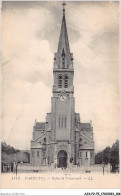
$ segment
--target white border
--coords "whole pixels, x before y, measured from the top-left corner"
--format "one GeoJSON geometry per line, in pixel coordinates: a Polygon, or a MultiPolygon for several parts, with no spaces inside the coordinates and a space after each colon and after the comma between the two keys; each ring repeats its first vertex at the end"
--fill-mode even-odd
{"type": "MultiPolygon", "coordinates": [[[[64,195],[74,195],[74,196],[78,195],[82,196],[86,193],[89,193],[93,195],[98,195],[99,192],[99,195],[106,195],[106,193],[109,193],[108,195],[112,195],[110,193],[114,193],[112,194],[116,195],[116,193],[120,193],[121,195],[120,189],[5,189],[1,189],[1,195],[34,195],[32,196],[39,195],[59,195],[57,196],[64,195]],[[23,193],[25,194],[20,194],[23,193]]],[[[120,103],[121,101],[121,67],[120,69],[120,103]]],[[[0,120],[0,136],[1,136],[1,118],[0,120]]],[[[76,0],[77,1],[89,1],[91,2],[92,0],[76,0]]],[[[58,1],[56,0],[43,0],[46,1],[51,1],[49,2],[58,1]]],[[[120,144],[120,160],[121,158],[121,142],[120,144]]],[[[120,2],[120,0],[109,0],[110,1],[120,2]]],[[[1,26],[1,14],[0,16],[0,28],[1,26]]],[[[0,1],[0,12],[1,10],[1,5],[2,3],[0,1]]],[[[120,36],[121,34],[121,24],[120,26],[120,36]]],[[[0,55],[1,53],[1,43],[0,45],[0,55]]],[[[1,64],[1,54],[0,56],[0,66],[1,64]]],[[[121,127],[120,129],[120,139],[121,137],[121,127]]],[[[1,160],[0,162],[0,172],[1,170],[1,160]]],[[[1,92],[0,94],[0,103],[1,101],[1,92]]],[[[121,120],[121,111],[120,113],[120,122],[121,120]]],[[[19,0],[22,1],[30,1],[28,0],[19,0]]],[[[93,0],[94,1],[103,1],[101,0],[93,0]]],[[[121,39],[120,41],[120,49],[121,47],[121,39]]],[[[1,66],[0,68],[0,76],[1,74],[1,66]]],[[[120,181],[120,187],[121,189],[121,179],[120,181]]],[[[0,44],[1,42],[1,35],[0,37],[0,44]]],[[[1,151],[1,144],[0,146],[0,153],[1,151]]],[[[121,160],[120,162],[120,169],[121,167],[121,160]]],[[[10,0],[3,0],[6,1],[12,1],[10,0]]],[[[14,1],[20,1],[18,0],[11,0],[14,1]]],[[[57,0],[61,2],[63,0],[57,0]]],[[[121,11],[121,5],[120,7],[120,13],[121,11]]],[[[1,27],[0,29],[0,35],[1,33],[1,27]]],[[[0,91],[1,89],[1,83],[0,85],[0,91]]],[[[0,113],[1,111],[1,105],[0,107],[0,113]]],[[[0,179],[0,185],[1,183],[1,177],[0,179]]],[[[121,19],[121,14],[120,16],[120,21],[121,19]]],[[[120,175],[120,180],[121,178],[121,173],[120,175]]],[[[70,0],[65,0],[68,1],[72,1],[70,0]]],[[[35,1],[39,1],[41,0],[37,0],[35,1]]],[[[105,2],[106,0],[102,0],[105,2]]],[[[1,137],[0,137],[0,141],[1,141],[1,137]]],[[[121,52],[120,55],[121,57],[121,52]]],[[[0,154],[1,156],[1,152],[0,154]]],[[[121,65],[121,62],[120,63],[121,65]]]]}

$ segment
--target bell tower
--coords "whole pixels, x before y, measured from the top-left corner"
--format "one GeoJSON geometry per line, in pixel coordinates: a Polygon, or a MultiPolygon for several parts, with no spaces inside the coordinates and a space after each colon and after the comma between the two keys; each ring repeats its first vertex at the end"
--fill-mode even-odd
{"type": "Polygon", "coordinates": [[[68,93],[72,95],[74,93],[73,80],[74,73],[73,64],[73,55],[74,54],[70,53],[70,50],[68,36],[66,24],[65,13],[65,3],[63,3],[63,12],[62,23],[61,27],[60,36],[59,40],[57,53],[54,54],[54,67],[53,71],[54,77],[53,94],[56,95],[60,92],[64,91],[68,93]]]}
{"type": "Polygon", "coordinates": [[[89,165],[94,164],[94,147],[93,132],[93,128],[91,123],[84,123],[80,122],[80,114],[75,112],[75,104],[74,91],[73,80],[74,76],[73,59],[73,55],[70,51],[68,36],[66,24],[65,11],[65,3],[63,3],[63,8],[62,21],[57,51],[54,55],[54,59],[53,74],[54,79],[52,93],[53,91],[53,95],[51,98],[51,112],[47,114],[46,118],[46,122],[35,122],[33,129],[33,138],[31,142],[31,150],[30,161],[32,165],[49,165],[55,164],[55,166],[62,168],[70,167],[71,164],[78,165],[89,165]]]}
{"type": "Polygon", "coordinates": [[[55,156],[56,157],[57,157],[57,153],[61,150],[65,150],[64,153],[66,152],[69,161],[71,157],[74,153],[74,145],[75,135],[74,137],[75,129],[74,121],[75,117],[75,105],[74,92],[73,79],[74,75],[73,62],[73,55],[70,51],[68,36],[66,24],[65,13],[65,3],[63,3],[63,12],[61,28],[59,40],[57,53],[54,54],[54,63],[53,74],[54,78],[53,91],[53,95],[51,105],[51,140],[53,143],[53,152],[55,148],[56,150],[57,148],[57,152],[55,156]]]}

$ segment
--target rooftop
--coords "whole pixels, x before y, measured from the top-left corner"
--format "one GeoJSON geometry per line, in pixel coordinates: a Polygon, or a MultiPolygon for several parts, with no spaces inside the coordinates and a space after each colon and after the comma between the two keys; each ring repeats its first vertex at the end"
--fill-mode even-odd
{"type": "Polygon", "coordinates": [[[35,127],[37,129],[43,129],[41,130],[45,129],[45,122],[35,122],[34,128],[35,127]]]}
{"type": "Polygon", "coordinates": [[[80,123],[80,128],[83,129],[90,129],[91,128],[91,124],[89,123],[80,123]]]}

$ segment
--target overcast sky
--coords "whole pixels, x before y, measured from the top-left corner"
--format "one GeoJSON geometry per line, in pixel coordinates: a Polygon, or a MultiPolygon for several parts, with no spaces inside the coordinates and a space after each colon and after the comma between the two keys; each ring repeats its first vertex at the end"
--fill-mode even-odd
{"type": "MultiPolygon", "coordinates": [[[[3,2],[2,7],[2,105],[2,140],[16,148],[23,149],[30,149],[30,141],[32,138],[33,125],[35,120],[43,122],[45,121],[46,113],[51,111],[51,103],[53,79],[53,62],[54,52],[56,52],[58,43],[62,17],[62,7],[61,2],[3,2]]],[[[97,151],[109,145],[110,147],[119,137],[119,2],[110,2],[68,2],[66,8],[66,20],[71,52],[73,52],[74,58],[74,72],[75,106],[76,112],[80,113],[81,121],[84,122],[88,122],[92,120],[94,131],[95,147],[97,151]]]]}

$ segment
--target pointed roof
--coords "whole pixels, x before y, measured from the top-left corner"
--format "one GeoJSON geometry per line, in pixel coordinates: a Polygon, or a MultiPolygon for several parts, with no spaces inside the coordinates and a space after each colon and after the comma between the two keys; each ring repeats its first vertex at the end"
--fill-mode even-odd
{"type": "Polygon", "coordinates": [[[36,129],[45,130],[45,123],[43,122],[35,122],[34,128],[36,129]]]}
{"type": "MultiPolygon", "coordinates": [[[[71,69],[73,62],[72,62],[73,60],[73,55],[74,54],[70,53],[70,50],[68,36],[66,24],[65,13],[65,9],[63,6],[63,14],[61,28],[59,40],[57,53],[55,53],[55,68],[57,64],[57,66],[60,70],[60,68],[62,69],[66,69],[70,67],[71,69]]],[[[64,3],[61,5],[65,6],[65,3],[64,3]]]]}
{"type": "Polygon", "coordinates": [[[65,12],[63,12],[63,15],[62,22],[60,35],[58,47],[58,53],[61,53],[61,55],[64,48],[65,53],[70,53],[69,43],[68,38],[67,28],[66,25],[65,12]]]}
{"type": "Polygon", "coordinates": [[[86,130],[87,131],[91,131],[92,129],[91,124],[89,123],[80,123],[80,131],[86,130]]]}

